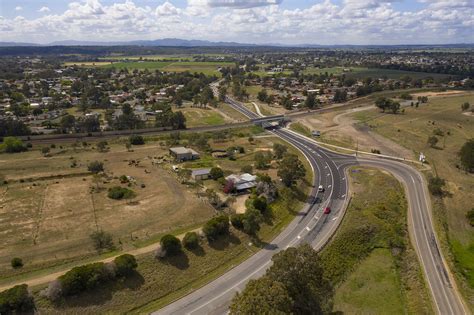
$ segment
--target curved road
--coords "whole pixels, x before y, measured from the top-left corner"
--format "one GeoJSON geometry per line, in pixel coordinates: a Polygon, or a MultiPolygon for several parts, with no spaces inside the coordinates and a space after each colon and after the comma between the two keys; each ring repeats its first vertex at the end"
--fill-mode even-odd
{"type": "MultiPolygon", "coordinates": [[[[364,165],[384,169],[396,176],[405,186],[409,207],[409,222],[410,234],[422,266],[434,303],[435,310],[440,314],[467,314],[457,291],[453,286],[435,234],[431,214],[431,205],[425,183],[419,172],[405,164],[388,160],[361,158],[333,152],[318,146],[313,140],[286,129],[270,131],[299,149],[309,161],[315,175],[313,188],[306,206],[281,234],[270,244],[250,258],[214,281],[158,311],[152,314],[225,314],[231,300],[235,293],[242,290],[250,279],[262,276],[271,264],[271,257],[280,250],[305,242],[310,244],[317,250],[321,249],[332,236],[342,220],[348,201],[348,185],[344,170],[351,166],[364,165]],[[323,208],[329,206],[333,209],[329,215],[323,215],[323,208]],[[322,184],[327,190],[323,193],[318,193],[316,188],[322,184]]],[[[234,100],[227,98],[228,104],[252,119],[261,117],[234,100]]]]}

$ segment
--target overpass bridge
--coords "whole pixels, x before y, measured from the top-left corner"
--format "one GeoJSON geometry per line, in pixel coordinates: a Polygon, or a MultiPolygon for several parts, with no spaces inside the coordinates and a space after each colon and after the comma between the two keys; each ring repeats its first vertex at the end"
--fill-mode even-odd
{"type": "Polygon", "coordinates": [[[286,125],[290,120],[289,118],[284,115],[276,115],[272,116],[268,116],[256,118],[252,118],[251,121],[254,124],[267,129],[275,128],[286,125]]]}

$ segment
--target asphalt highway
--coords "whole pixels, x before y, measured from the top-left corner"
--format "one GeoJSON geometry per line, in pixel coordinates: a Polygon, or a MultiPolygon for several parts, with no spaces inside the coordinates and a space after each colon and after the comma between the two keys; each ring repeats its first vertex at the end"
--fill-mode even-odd
{"type": "MultiPolygon", "coordinates": [[[[468,314],[454,285],[441,252],[434,230],[431,214],[431,205],[425,182],[419,172],[406,164],[386,159],[358,158],[354,156],[336,153],[319,146],[310,139],[287,129],[282,128],[270,131],[274,134],[299,149],[308,160],[315,175],[312,189],[307,204],[287,228],[268,245],[250,258],[210,283],[153,314],[225,314],[232,298],[236,292],[241,291],[249,280],[262,276],[271,264],[271,257],[279,251],[305,242],[310,244],[318,251],[331,239],[342,220],[348,201],[348,185],[346,175],[347,168],[356,165],[364,165],[383,169],[391,173],[399,179],[405,187],[409,206],[409,222],[410,236],[416,250],[434,302],[434,308],[438,314],[468,314]],[[332,210],[330,214],[323,214],[323,209],[329,205],[332,210]],[[324,193],[318,193],[317,188],[320,184],[325,187],[324,193]]],[[[227,103],[251,119],[261,118],[259,116],[231,98],[227,98],[227,103]]]]}

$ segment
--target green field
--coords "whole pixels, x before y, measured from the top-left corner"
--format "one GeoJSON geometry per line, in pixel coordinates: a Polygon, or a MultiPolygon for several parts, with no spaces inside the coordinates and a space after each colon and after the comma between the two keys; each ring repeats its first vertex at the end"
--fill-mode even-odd
{"type": "Polygon", "coordinates": [[[189,108],[184,108],[178,110],[182,111],[186,118],[186,126],[189,128],[200,126],[205,126],[220,125],[225,124],[225,120],[222,115],[217,112],[210,109],[204,109],[187,107],[189,108]]]}
{"type": "Polygon", "coordinates": [[[302,72],[305,74],[317,74],[319,75],[327,73],[330,75],[339,75],[344,74],[348,77],[361,78],[369,77],[376,78],[386,77],[390,79],[399,79],[402,77],[407,75],[415,79],[421,79],[431,77],[435,79],[444,78],[448,77],[449,75],[442,74],[430,73],[407,71],[384,69],[373,68],[353,67],[339,67],[319,68],[309,67],[302,72]],[[344,73],[344,69],[349,69],[350,71],[344,73]]]}
{"type": "Polygon", "coordinates": [[[407,204],[401,184],[393,177],[383,172],[374,169],[357,167],[350,170],[352,198],[342,223],[331,243],[320,253],[325,274],[333,283],[335,287],[334,311],[352,314],[426,314],[432,313],[429,296],[417,258],[409,240],[407,228],[407,204]]]}
{"type": "Polygon", "coordinates": [[[431,174],[436,174],[447,181],[445,189],[450,193],[443,199],[433,198],[434,211],[438,230],[445,252],[452,252],[450,261],[464,292],[473,306],[474,292],[474,233],[466,218],[466,213],[474,203],[474,181],[472,175],[466,173],[456,167],[459,163],[458,153],[462,145],[469,139],[474,137],[474,116],[463,115],[459,106],[465,102],[474,103],[474,93],[464,95],[435,97],[431,98],[428,103],[417,108],[407,107],[403,115],[380,115],[378,110],[362,112],[352,115],[374,131],[414,151],[416,156],[420,151],[425,154],[431,168],[431,174]],[[438,136],[439,142],[437,146],[432,149],[427,143],[427,138],[433,135],[436,129],[440,129],[445,136],[438,136]]]}

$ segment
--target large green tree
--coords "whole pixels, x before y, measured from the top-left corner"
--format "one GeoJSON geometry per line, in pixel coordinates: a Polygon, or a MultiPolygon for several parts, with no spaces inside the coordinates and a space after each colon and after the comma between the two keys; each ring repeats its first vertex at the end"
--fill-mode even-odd
{"type": "Polygon", "coordinates": [[[304,177],[306,173],[306,170],[304,166],[297,156],[293,154],[288,153],[283,156],[281,161],[279,162],[279,166],[277,174],[281,179],[284,184],[288,187],[292,186],[296,181],[304,177]]]}
{"type": "Polygon", "coordinates": [[[293,301],[282,283],[274,281],[268,277],[263,277],[256,280],[250,280],[245,289],[242,293],[238,293],[234,298],[230,307],[230,314],[276,314],[290,314],[293,301]]]}
{"type": "Polygon", "coordinates": [[[470,139],[463,145],[459,153],[462,166],[469,172],[473,172],[474,170],[474,139],[470,139]]]}
{"type": "Polygon", "coordinates": [[[267,276],[274,281],[282,283],[293,300],[292,308],[292,312],[296,314],[326,314],[331,312],[332,304],[333,288],[329,281],[324,278],[322,269],[318,255],[307,243],[297,248],[290,248],[277,254],[273,258],[273,264],[267,272],[267,276]]]}

